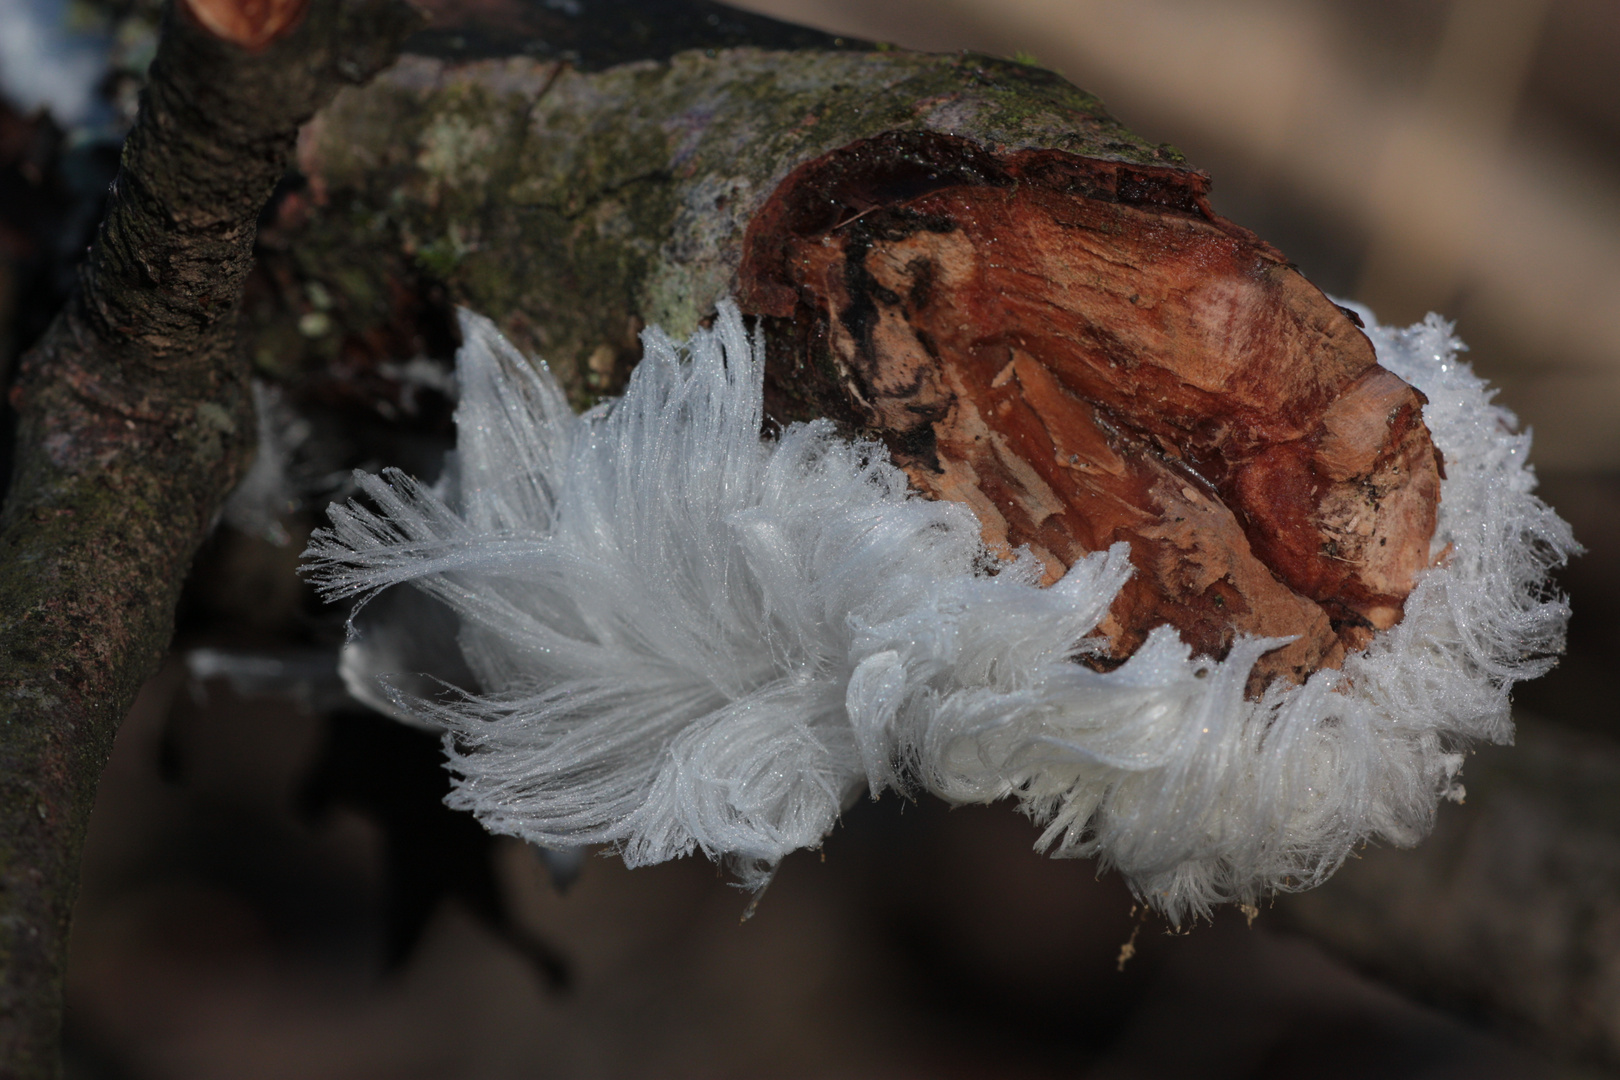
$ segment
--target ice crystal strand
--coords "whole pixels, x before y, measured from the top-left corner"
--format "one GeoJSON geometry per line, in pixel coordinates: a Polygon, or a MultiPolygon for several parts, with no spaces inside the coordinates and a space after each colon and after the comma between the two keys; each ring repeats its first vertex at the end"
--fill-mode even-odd
{"type": "MultiPolygon", "coordinates": [[[[996,567],[966,506],[917,498],[879,445],[842,439],[825,420],[760,438],[762,361],[734,306],[723,303],[716,324],[680,347],[653,330],[623,399],[573,417],[543,366],[526,365],[486,321],[464,316],[457,482],[435,492],[395,473],[361,481],[372,506],[337,506],[308,551],[308,572],[329,597],[362,597],[409,584],[451,611],[474,689],[395,687],[393,705],[446,731],[454,803],[493,828],[549,846],[616,844],[633,866],[702,851],[758,886],[787,852],[820,844],[851,799],[892,789],[925,790],[957,803],[1014,798],[1045,827],[1038,844],[1058,855],[1095,856],[1176,922],[1220,903],[1321,882],[1365,838],[1410,844],[1426,833],[1471,741],[1509,738],[1507,687],[1544,670],[1560,645],[1568,607],[1547,588],[1547,572],[1575,549],[1566,525],[1534,496],[1525,438],[1456,355],[1449,326],[1436,319],[1402,332],[1367,323],[1382,362],[1428,396],[1425,418],[1448,464],[1434,551],[1446,555],[1422,575],[1401,621],[1335,669],[1245,694],[1251,668],[1278,640],[1240,637],[1225,659],[1195,656],[1170,627],[1159,627],[1123,665],[1105,673],[1076,662],[1132,569],[1124,544],[1080,559],[1048,589],[1032,556],[996,567]]],[[[354,640],[355,671],[385,671],[397,629],[354,640]]]]}

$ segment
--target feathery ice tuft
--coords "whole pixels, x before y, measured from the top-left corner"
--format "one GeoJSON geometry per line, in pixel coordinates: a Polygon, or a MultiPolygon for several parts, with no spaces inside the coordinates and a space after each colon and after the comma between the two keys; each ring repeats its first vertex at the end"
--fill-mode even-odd
{"type": "MultiPolygon", "coordinates": [[[[434,489],[396,472],[357,476],[368,503],[337,504],[307,550],[308,573],[328,599],[370,597],[409,584],[454,614],[468,689],[396,681],[385,693],[397,713],[444,728],[455,806],[472,811],[488,828],[552,847],[613,844],[636,866],[702,851],[757,887],[788,852],[818,845],[860,793],[928,791],[956,804],[1014,798],[1045,828],[1038,845],[1060,856],[1095,856],[1177,924],[1220,903],[1319,884],[1365,838],[1410,845],[1428,832],[1440,798],[1461,795],[1456,776],[1470,742],[1509,740],[1508,688],[1551,667],[1569,612],[1547,577],[1576,548],[1567,526],[1533,494],[1527,438],[1455,353],[1461,347],[1438,317],[1402,332],[1367,323],[1381,362],[1428,396],[1425,418],[1448,463],[1433,556],[1399,623],[1337,669],[1244,695],[1252,665],[1284,640],[1242,638],[1223,661],[1195,656],[1170,627],[1158,628],[1124,665],[1104,674],[1075,660],[1104,646],[1095,629],[1132,570],[1125,544],[1084,557],[1048,589],[1033,557],[997,563],[966,506],[918,498],[878,443],[844,440],[823,420],[761,438],[763,355],[728,302],[714,325],[680,346],[652,329],[624,397],[575,417],[544,365],[527,362],[486,319],[463,312],[457,450],[434,489]]],[[[353,619],[352,655],[399,637],[399,627],[369,638],[353,619]]],[[[349,656],[349,671],[386,670],[383,658],[349,656]]]]}

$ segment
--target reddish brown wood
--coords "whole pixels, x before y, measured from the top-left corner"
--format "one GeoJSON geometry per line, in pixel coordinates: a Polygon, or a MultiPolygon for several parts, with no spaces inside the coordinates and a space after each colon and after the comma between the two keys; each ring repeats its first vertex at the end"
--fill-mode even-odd
{"type": "Polygon", "coordinates": [[[1114,663],[1130,655],[1155,626],[1169,623],[1201,654],[1223,656],[1239,633],[1296,639],[1263,659],[1250,689],[1333,665],[1399,619],[1433,535],[1442,464],[1421,417],[1422,395],[1376,363],[1371,345],[1353,322],[1268,245],[1209,211],[1202,174],[1113,164],[1047,151],[995,155],[947,135],[905,134],[856,145],[803,167],[785,181],[750,230],[741,276],[745,306],[798,328],[790,347],[773,349],[771,405],[784,419],[817,412],[880,434],[920,492],[972,506],[991,548],[1004,556],[1027,545],[1054,580],[1081,555],[1129,541],[1136,569],[1105,623],[1114,663]]]}
{"type": "Polygon", "coordinates": [[[256,52],[289,33],[298,23],[308,6],[308,0],[182,0],[180,7],[217,38],[256,52]]]}

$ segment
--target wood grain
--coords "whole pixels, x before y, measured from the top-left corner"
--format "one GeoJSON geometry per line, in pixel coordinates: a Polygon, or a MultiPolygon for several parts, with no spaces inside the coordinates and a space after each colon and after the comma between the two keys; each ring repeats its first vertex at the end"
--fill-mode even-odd
{"type": "Polygon", "coordinates": [[[970,505],[992,550],[1004,556],[1028,546],[1055,581],[1077,558],[1124,539],[1137,569],[1103,625],[1112,643],[1103,665],[1123,662],[1155,627],[1169,623],[1200,654],[1223,657],[1239,634],[1294,639],[1262,659],[1250,683],[1255,693],[1277,676],[1299,681],[1398,622],[1416,575],[1429,561],[1443,466],[1422,419],[1423,396],[1377,363],[1370,343],[1354,322],[1265,243],[1209,211],[1203,174],[1092,160],[1049,150],[996,155],[952,136],[904,132],[847,148],[801,167],[783,183],[749,231],[741,275],[746,308],[795,327],[793,347],[773,349],[773,386],[794,385],[793,398],[775,391],[769,404],[782,420],[818,410],[884,439],[918,491],[970,505]]]}

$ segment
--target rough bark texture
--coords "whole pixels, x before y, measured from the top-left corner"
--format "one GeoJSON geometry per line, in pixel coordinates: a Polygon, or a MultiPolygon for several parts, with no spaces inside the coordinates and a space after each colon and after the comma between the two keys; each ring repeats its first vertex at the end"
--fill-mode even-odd
{"type": "Polygon", "coordinates": [[[254,56],[218,40],[183,13],[170,13],[137,126],[128,139],[112,199],[75,296],[23,364],[10,400],[19,414],[18,448],[0,531],[0,1076],[30,1077],[56,1074],[61,980],[81,844],[99,776],[120,720],[169,643],[176,597],[190,560],[244,462],[253,424],[245,364],[235,347],[238,304],[249,268],[257,216],[284,169],[299,127],[343,83],[361,80],[386,63],[417,17],[399,4],[348,5],[318,3],[283,41],[254,56]]]}

